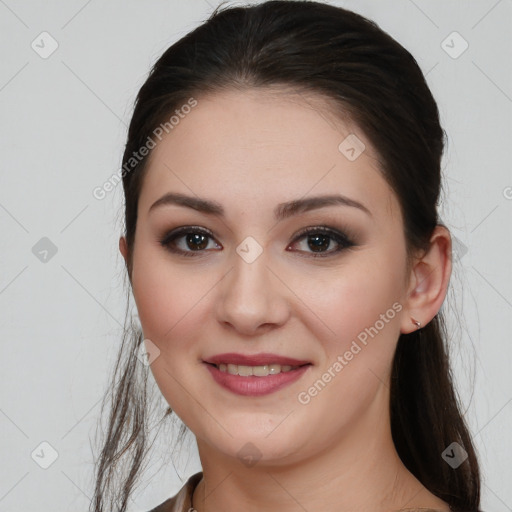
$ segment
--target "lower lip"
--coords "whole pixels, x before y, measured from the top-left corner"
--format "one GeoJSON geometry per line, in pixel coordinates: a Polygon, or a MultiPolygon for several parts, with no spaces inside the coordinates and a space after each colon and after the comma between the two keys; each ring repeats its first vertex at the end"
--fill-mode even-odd
{"type": "Polygon", "coordinates": [[[268,394],[276,391],[298,380],[308,369],[312,365],[305,365],[287,372],[283,372],[262,377],[233,375],[226,372],[221,372],[215,365],[204,363],[217,383],[236,394],[248,396],[259,396],[268,394]]]}

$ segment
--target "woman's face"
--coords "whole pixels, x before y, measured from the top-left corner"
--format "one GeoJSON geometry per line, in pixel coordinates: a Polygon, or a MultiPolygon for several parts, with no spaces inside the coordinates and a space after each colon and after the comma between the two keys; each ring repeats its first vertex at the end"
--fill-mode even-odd
{"type": "Polygon", "coordinates": [[[168,404],[196,435],[199,443],[230,457],[253,456],[270,464],[290,463],[340,444],[343,439],[365,437],[369,443],[387,430],[389,372],[398,337],[406,324],[403,302],[409,293],[403,221],[397,199],[377,168],[376,152],[358,127],[334,121],[318,99],[253,90],[244,92],[233,91],[202,98],[154,148],[139,200],[132,273],[133,291],[148,350],[160,350],[150,369],[168,404]],[[218,355],[236,375],[208,364],[218,355]],[[188,201],[159,201],[168,194],[178,195],[188,201]]]}

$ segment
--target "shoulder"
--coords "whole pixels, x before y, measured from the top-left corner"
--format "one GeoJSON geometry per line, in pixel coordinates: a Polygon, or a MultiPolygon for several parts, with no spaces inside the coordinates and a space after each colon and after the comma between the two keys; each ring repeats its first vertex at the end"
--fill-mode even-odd
{"type": "Polygon", "coordinates": [[[190,477],[176,495],[166,500],[148,512],[188,512],[191,507],[192,494],[193,494],[195,488],[203,476],[202,472],[198,472],[190,477]]]}
{"type": "MultiPolygon", "coordinates": [[[[423,508],[408,508],[406,509],[402,509],[394,511],[392,512],[445,512],[439,509],[423,508]]],[[[474,510],[467,512],[486,512],[479,509],[478,511],[474,511],[474,510]]],[[[450,510],[452,510],[451,507],[450,510]]]]}

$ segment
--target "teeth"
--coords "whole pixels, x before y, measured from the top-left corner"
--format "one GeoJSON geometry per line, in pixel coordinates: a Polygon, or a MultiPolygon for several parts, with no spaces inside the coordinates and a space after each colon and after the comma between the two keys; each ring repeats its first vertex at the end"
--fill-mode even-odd
{"type": "Polygon", "coordinates": [[[229,364],[220,364],[216,367],[222,372],[226,372],[233,375],[246,376],[250,376],[254,375],[259,377],[266,376],[270,374],[277,374],[282,372],[286,372],[299,367],[295,366],[275,364],[256,366],[252,366],[229,364]]]}

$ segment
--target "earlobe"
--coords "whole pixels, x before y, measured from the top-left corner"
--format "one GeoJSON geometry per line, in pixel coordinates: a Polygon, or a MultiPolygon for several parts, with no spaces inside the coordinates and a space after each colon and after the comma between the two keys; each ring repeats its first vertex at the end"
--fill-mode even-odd
{"type": "Polygon", "coordinates": [[[119,240],[119,249],[126,263],[128,253],[126,239],[124,236],[121,236],[119,240]]]}
{"type": "Polygon", "coordinates": [[[401,333],[409,333],[427,325],[438,312],[445,298],[451,273],[451,239],[449,231],[443,226],[438,225],[434,230],[430,240],[430,247],[426,254],[413,265],[408,294],[404,311],[404,316],[401,328],[401,333]]]}

